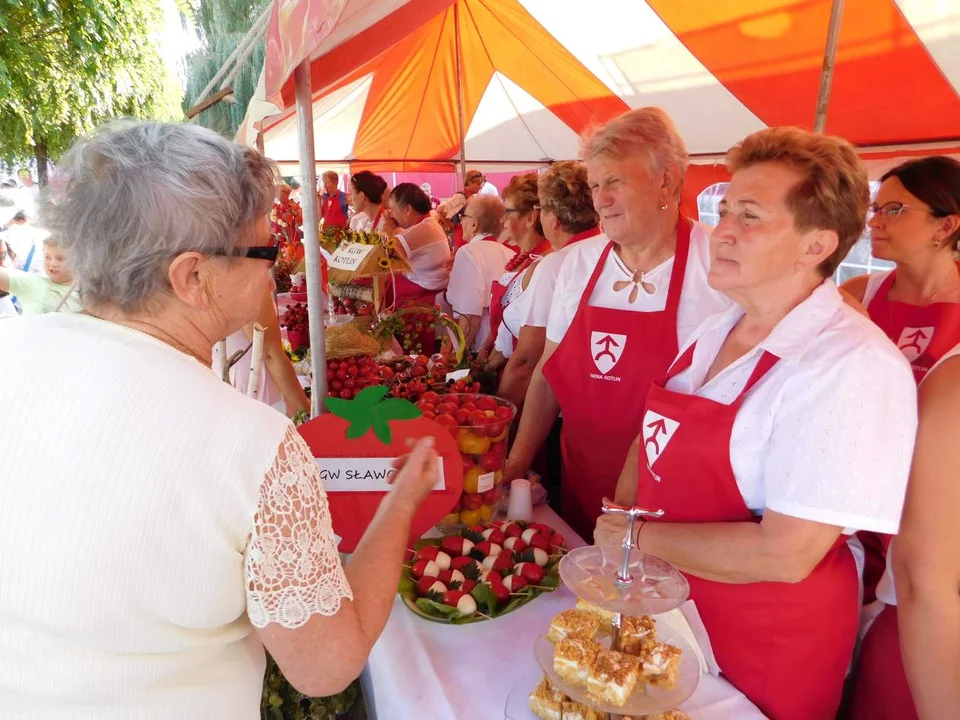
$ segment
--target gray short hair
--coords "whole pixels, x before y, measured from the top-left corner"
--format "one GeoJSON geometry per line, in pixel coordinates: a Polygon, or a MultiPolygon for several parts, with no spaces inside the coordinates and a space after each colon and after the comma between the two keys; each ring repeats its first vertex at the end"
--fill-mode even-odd
{"type": "Polygon", "coordinates": [[[47,229],[57,238],[69,256],[81,297],[86,304],[116,303],[126,312],[140,311],[159,294],[170,290],[166,272],[172,259],[185,251],[232,254],[240,241],[253,235],[257,221],[268,212],[276,196],[278,174],[275,165],[258,153],[228,141],[209,130],[196,125],[119,121],[104,126],[74,144],[64,157],[47,193],[41,197],[41,212],[47,229]]]}
{"type": "Polygon", "coordinates": [[[499,197],[491,195],[474,195],[468,201],[468,206],[472,211],[475,218],[477,233],[491,235],[499,235],[503,228],[502,223],[504,215],[504,206],[499,197]]]}
{"type": "Polygon", "coordinates": [[[581,137],[581,159],[587,160],[597,157],[606,157],[620,160],[637,155],[644,156],[652,170],[661,171],[674,164],[679,165],[682,175],[689,165],[689,156],[684,143],[670,117],[659,107],[644,107],[626,112],[603,125],[590,128],[581,137]]]}

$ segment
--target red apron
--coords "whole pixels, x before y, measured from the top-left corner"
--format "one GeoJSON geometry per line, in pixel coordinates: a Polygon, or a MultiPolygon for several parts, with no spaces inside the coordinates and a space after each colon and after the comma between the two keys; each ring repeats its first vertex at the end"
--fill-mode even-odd
{"type": "Polygon", "coordinates": [[[591,306],[589,301],[613,247],[612,241],[606,246],[586,286],[570,328],[543,368],[543,374],[555,394],[563,415],[561,438],[563,473],[561,488],[561,515],[582,538],[591,539],[604,496],[612,498],[629,449],[639,433],[645,395],[651,382],[661,377],[677,354],[677,315],[689,251],[691,222],[680,218],[675,257],[665,308],[655,312],[638,312],[591,306]]]}
{"type": "Polygon", "coordinates": [[[904,670],[899,641],[897,607],[887,605],[871,626],[863,642],[851,688],[849,720],[917,720],[918,716],[904,670]]]}
{"type": "Polygon", "coordinates": [[[348,220],[341,203],[340,198],[340,193],[333,195],[324,194],[322,197],[322,217],[324,227],[329,227],[348,228],[348,220]]]}
{"type": "MultiPolygon", "coordinates": [[[[889,300],[888,296],[896,276],[895,270],[883,282],[867,308],[870,317],[898,347],[911,364],[917,385],[943,355],[960,342],[960,303],[933,303],[924,307],[889,300]]],[[[892,536],[873,532],[859,532],[857,536],[864,548],[865,554],[864,579],[864,604],[871,603],[875,598],[876,587],[885,570],[885,558],[892,536]]]]}
{"type": "MultiPolygon", "coordinates": [[[[845,674],[852,656],[858,628],[858,577],[853,557],[842,536],[808,577],[796,584],[775,582],[738,584],[709,581],[687,574],[693,599],[708,633],[715,657],[725,677],[773,720],[833,720],[839,707],[845,674]]],[[[666,511],[662,521],[677,523],[759,522],[745,504],[730,463],[730,444],[735,418],[748,392],[779,360],[769,352],[763,355],[740,395],[729,406],[700,396],[676,393],[665,389],[666,381],[691,365],[695,344],[680,357],[667,376],[649,387],[643,421],[645,444],[640,459],[638,504],[666,511]],[[654,458],[651,470],[647,458],[654,458]]]]}

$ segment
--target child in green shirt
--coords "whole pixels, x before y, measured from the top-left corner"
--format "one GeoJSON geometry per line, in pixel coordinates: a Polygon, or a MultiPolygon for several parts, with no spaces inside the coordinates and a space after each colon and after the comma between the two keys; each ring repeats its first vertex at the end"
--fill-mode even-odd
{"type": "Polygon", "coordinates": [[[78,312],[83,310],[78,294],[72,286],[74,278],[64,251],[53,237],[49,237],[44,241],[43,262],[45,276],[9,268],[0,267],[0,291],[5,291],[19,298],[24,315],[35,315],[59,310],[63,312],[78,312]]]}

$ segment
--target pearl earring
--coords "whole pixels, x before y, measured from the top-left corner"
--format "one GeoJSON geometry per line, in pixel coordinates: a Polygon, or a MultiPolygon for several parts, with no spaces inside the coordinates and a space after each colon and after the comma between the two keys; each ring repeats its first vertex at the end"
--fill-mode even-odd
{"type": "Polygon", "coordinates": [[[660,210],[662,211],[666,211],[668,209],[668,205],[665,203],[660,206],[660,210]]]}

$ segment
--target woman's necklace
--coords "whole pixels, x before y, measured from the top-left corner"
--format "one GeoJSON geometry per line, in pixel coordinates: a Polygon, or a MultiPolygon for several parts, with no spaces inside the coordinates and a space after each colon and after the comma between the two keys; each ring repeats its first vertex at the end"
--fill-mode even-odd
{"type": "Polygon", "coordinates": [[[513,256],[506,264],[504,268],[505,272],[513,272],[525,266],[531,256],[542,256],[551,246],[549,240],[544,240],[531,250],[520,252],[513,256]]]}
{"type": "MultiPolygon", "coordinates": [[[[613,283],[613,291],[618,293],[630,288],[630,293],[627,301],[632,305],[639,297],[639,293],[641,289],[648,295],[652,295],[656,293],[657,288],[656,284],[644,281],[645,272],[641,270],[636,270],[632,275],[631,280],[618,280],[613,283]]],[[[615,260],[619,268],[624,272],[629,275],[630,271],[619,256],[614,254],[615,260]]]]}

